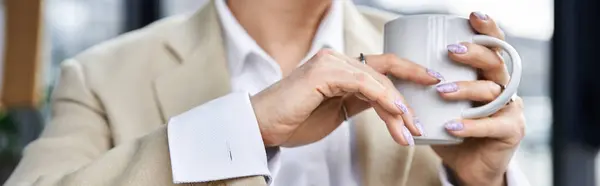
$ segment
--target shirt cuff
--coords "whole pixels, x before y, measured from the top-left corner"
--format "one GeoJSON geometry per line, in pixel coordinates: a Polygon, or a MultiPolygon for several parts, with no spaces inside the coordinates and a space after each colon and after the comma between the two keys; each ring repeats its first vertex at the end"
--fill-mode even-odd
{"type": "Polygon", "coordinates": [[[168,143],[171,160],[171,165],[174,183],[182,183],[205,182],[251,176],[265,176],[267,183],[272,182],[265,148],[251,102],[247,93],[232,93],[194,108],[170,119],[168,125],[168,143]]]}
{"type": "MultiPolygon", "coordinates": [[[[507,169],[506,176],[507,186],[530,186],[530,185],[527,179],[523,173],[518,166],[518,165],[514,159],[512,159],[507,169]]],[[[442,186],[460,186],[452,183],[456,183],[456,178],[452,172],[451,174],[451,171],[446,169],[446,167],[442,164],[440,164],[439,169],[439,175],[441,180],[442,186]]]]}

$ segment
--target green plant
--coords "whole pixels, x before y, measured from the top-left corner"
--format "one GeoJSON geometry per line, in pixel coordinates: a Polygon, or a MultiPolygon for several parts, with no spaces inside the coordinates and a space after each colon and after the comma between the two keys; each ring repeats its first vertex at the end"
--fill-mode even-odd
{"type": "Polygon", "coordinates": [[[19,152],[18,129],[13,119],[5,112],[1,110],[0,115],[0,155],[2,159],[7,158],[13,158],[17,156],[19,152]]]}

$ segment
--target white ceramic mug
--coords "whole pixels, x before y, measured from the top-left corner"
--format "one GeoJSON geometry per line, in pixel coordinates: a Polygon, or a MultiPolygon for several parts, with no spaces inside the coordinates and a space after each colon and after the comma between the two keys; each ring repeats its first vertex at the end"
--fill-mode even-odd
{"type": "Polygon", "coordinates": [[[462,42],[469,42],[481,45],[501,48],[509,54],[511,60],[506,60],[508,69],[512,69],[510,82],[505,87],[504,91],[493,101],[483,106],[473,107],[469,101],[447,101],[442,99],[436,90],[436,86],[424,86],[398,79],[391,78],[395,85],[404,96],[423,126],[426,135],[421,137],[415,137],[415,144],[448,144],[461,143],[462,139],[449,135],[443,125],[450,120],[464,118],[478,118],[488,116],[496,112],[509,102],[512,96],[515,95],[520,82],[522,72],[520,56],[514,48],[506,42],[489,36],[479,35],[474,32],[467,19],[455,16],[445,15],[428,15],[417,15],[400,17],[385,24],[384,39],[384,52],[394,54],[400,57],[405,58],[440,73],[445,79],[442,83],[478,80],[477,69],[452,61],[448,56],[447,44],[458,44],[462,42]]]}

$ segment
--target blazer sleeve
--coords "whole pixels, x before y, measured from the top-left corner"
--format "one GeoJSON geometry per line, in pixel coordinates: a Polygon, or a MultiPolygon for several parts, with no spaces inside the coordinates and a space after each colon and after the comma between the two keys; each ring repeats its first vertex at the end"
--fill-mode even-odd
{"type": "MultiPolygon", "coordinates": [[[[61,77],[53,95],[52,118],[50,122],[45,128],[40,138],[28,145],[24,150],[22,160],[5,185],[138,185],[173,185],[166,126],[161,126],[150,133],[128,143],[114,147],[111,143],[111,133],[101,104],[86,84],[81,64],[74,61],[63,62],[61,77]]],[[[210,185],[214,184],[223,185],[266,185],[264,177],[260,176],[247,177],[192,184],[190,185],[210,185]]]]}

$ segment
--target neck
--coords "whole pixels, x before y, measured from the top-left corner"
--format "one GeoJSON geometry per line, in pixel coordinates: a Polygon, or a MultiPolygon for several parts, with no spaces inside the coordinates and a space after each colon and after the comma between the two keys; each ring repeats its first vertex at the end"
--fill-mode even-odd
{"type": "Polygon", "coordinates": [[[311,43],[321,20],[326,14],[333,0],[229,0],[227,3],[232,13],[252,38],[256,41],[258,45],[279,63],[285,75],[298,64],[310,49],[311,43]]]}

